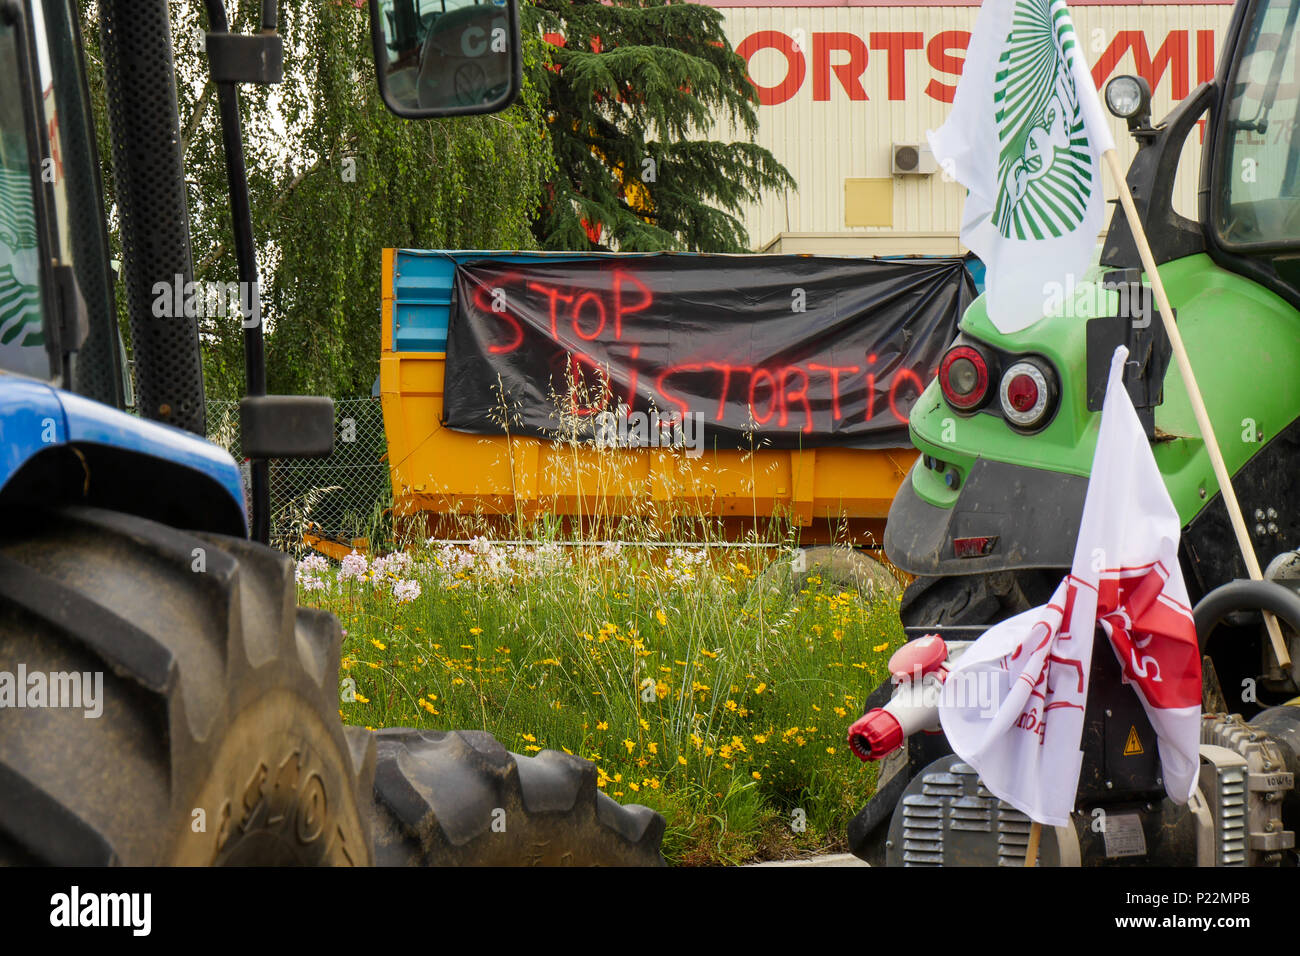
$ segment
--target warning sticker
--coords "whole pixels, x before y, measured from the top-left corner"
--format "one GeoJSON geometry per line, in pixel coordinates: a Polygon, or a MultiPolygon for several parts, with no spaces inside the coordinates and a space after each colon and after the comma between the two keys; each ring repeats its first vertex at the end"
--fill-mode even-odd
{"type": "Polygon", "coordinates": [[[1107,857],[1145,856],[1147,849],[1141,819],[1137,813],[1125,813],[1121,814],[1107,814],[1104,819],[1104,835],[1105,853],[1107,857]]]}
{"type": "Polygon", "coordinates": [[[1137,733],[1135,725],[1132,725],[1128,734],[1123,751],[1123,756],[1131,756],[1142,755],[1144,752],[1140,739],[1137,733]]]}

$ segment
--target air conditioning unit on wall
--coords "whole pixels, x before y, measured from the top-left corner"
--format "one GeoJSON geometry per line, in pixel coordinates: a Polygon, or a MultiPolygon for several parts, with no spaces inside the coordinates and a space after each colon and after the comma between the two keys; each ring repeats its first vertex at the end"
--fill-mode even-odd
{"type": "Polygon", "coordinates": [[[937,171],[937,164],[928,144],[912,143],[894,143],[891,148],[892,152],[892,171],[894,175],[931,175],[937,171]]]}

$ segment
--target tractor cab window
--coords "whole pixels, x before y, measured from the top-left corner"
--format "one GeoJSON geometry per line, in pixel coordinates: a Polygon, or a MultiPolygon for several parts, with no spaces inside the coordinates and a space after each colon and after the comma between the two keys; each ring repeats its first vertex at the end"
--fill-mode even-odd
{"type": "Polygon", "coordinates": [[[1294,134],[1300,117],[1300,49],[1297,34],[1300,0],[1257,0],[1225,91],[1226,106],[1217,174],[1218,188],[1213,191],[1214,224],[1224,246],[1243,252],[1300,243],[1300,138],[1294,134]]]}
{"type": "Polygon", "coordinates": [[[98,158],[81,57],[76,6],[69,0],[29,0],[27,17],[0,24],[0,156],[0,369],[48,380],[66,374],[61,383],[89,397],[120,407],[123,395],[120,348],[98,170],[98,158]],[[83,341],[57,343],[72,354],[65,369],[62,355],[50,355],[49,325],[56,307],[50,292],[52,267],[67,266],[85,304],[90,330],[83,341]],[[21,32],[24,19],[30,32],[24,37],[21,32]]]}
{"type": "Polygon", "coordinates": [[[24,113],[22,97],[11,93],[22,89],[19,45],[22,41],[18,26],[0,22],[0,88],[10,92],[0,98],[0,370],[47,380],[51,375],[51,364],[44,337],[42,310],[41,254],[36,211],[37,180],[34,176],[28,120],[24,113]]]}

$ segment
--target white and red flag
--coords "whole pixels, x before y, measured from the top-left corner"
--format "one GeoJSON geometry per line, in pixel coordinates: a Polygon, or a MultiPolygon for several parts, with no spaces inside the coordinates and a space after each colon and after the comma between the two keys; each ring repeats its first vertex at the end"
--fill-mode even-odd
{"type": "Polygon", "coordinates": [[[953,664],[939,708],[942,727],[955,752],[976,770],[990,791],[1041,824],[1064,825],[1074,807],[1082,756],[1080,748],[1095,628],[1100,625],[1122,667],[1124,681],[1136,691],[1156,731],[1165,790],[1177,803],[1189,800],[1198,772],[1201,672],[1197,639],[1177,556],[1181,524],[1121,376],[1128,353],[1122,346],[1114,355],[1072,569],[1047,605],[1027,611],[988,630],[953,664]]]}

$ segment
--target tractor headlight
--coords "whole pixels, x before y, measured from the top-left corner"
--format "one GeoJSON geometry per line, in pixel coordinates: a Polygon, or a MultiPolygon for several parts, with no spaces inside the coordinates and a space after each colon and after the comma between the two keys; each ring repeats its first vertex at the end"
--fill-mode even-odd
{"type": "Polygon", "coordinates": [[[1149,116],[1151,95],[1149,86],[1145,80],[1139,77],[1128,75],[1121,75],[1110,80],[1105,89],[1105,99],[1108,107],[1114,116],[1128,120],[1130,125],[1141,122],[1149,116]]]}

